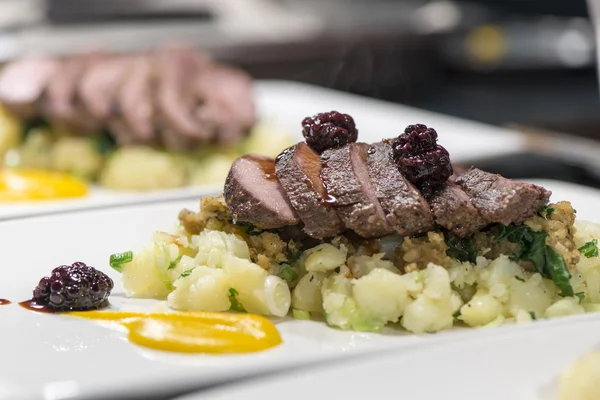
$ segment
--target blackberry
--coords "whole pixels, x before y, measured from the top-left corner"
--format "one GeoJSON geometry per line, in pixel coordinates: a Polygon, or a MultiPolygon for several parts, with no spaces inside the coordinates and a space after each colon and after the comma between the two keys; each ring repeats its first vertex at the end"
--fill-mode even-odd
{"type": "Polygon", "coordinates": [[[53,269],[49,277],[43,277],[33,292],[33,301],[39,304],[44,305],[55,311],[88,310],[101,308],[108,304],[107,300],[114,286],[112,279],[102,272],[82,262],[76,262],[71,265],[62,265],[53,269]]]}
{"type": "Polygon", "coordinates": [[[349,115],[340,113],[336,111],[321,113],[311,117],[306,117],[302,122],[304,136],[308,145],[319,153],[331,148],[339,148],[349,143],[356,142],[358,134],[353,118],[349,115]]]}
{"type": "Polygon", "coordinates": [[[437,144],[438,135],[434,129],[422,124],[409,125],[399,137],[392,141],[393,154],[394,160],[398,166],[399,171],[409,180],[419,188],[426,197],[430,195],[436,187],[440,186],[447,181],[453,172],[448,151],[443,147],[437,144]]]}

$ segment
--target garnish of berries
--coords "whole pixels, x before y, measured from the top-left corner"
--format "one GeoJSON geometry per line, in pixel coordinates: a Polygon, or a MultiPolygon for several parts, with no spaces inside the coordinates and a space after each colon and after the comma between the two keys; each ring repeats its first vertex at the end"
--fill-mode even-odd
{"type": "Polygon", "coordinates": [[[42,278],[33,292],[33,301],[39,304],[44,305],[55,311],[90,310],[100,308],[108,304],[107,300],[114,286],[112,279],[102,272],[82,262],[77,262],[70,265],[62,265],[52,270],[50,276],[42,278]]]}
{"type": "Polygon", "coordinates": [[[339,148],[349,143],[356,142],[358,134],[353,118],[347,114],[340,113],[335,110],[330,112],[322,113],[306,118],[302,121],[303,133],[307,144],[317,152],[320,153],[328,149],[339,148]]]}
{"type": "Polygon", "coordinates": [[[420,189],[425,196],[430,196],[434,189],[440,186],[446,182],[453,172],[448,151],[443,147],[437,144],[438,135],[434,129],[422,124],[408,125],[402,135],[392,141],[393,154],[394,160],[398,166],[399,170],[403,175],[420,189]]]}

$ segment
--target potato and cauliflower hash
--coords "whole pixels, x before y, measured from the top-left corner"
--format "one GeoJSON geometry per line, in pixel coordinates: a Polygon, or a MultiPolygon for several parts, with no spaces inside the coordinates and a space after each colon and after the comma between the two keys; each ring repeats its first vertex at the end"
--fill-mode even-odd
{"type": "Polygon", "coordinates": [[[234,224],[222,197],[206,197],[201,200],[199,213],[184,210],[179,214],[180,223],[171,232],[156,232],[149,245],[138,251],[112,255],[111,265],[122,273],[122,283],[130,296],[165,299],[170,309],[190,311],[243,311],[282,318],[290,313],[297,319],[323,318],[329,326],[358,331],[379,331],[389,324],[396,324],[413,333],[437,332],[458,324],[472,327],[495,326],[510,322],[528,322],[533,320],[582,313],[595,308],[595,303],[600,303],[600,261],[595,238],[600,237],[600,225],[575,221],[575,211],[565,202],[550,205],[539,214],[527,220],[522,228],[498,227],[479,233],[468,243],[457,244],[446,240],[443,232],[435,231],[412,238],[391,237],[367,240],[348,235],[321,242],[305,237],[296,229],[263,231],[250,225],[234,224]],[[569,281],[544,278],[530,262],[518,260],[520,242],[514,239],[524,228],[529,232],[546,232],[542,238],[552,254],[561,254],[570,273],[569,281]]]}

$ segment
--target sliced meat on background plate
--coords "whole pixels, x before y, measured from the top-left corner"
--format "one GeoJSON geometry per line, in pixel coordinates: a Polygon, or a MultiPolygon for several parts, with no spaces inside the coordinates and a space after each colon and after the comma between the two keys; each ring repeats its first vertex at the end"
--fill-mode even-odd
{"type": "Polygon", "coordinates": [[[400,173],[391,156],[392,151],[391,144],[384,142],[379,142],[371,145],[368,151],[367,164],[369,176],[377,198],[391,227],[400,235],[408,236],[428,231],[434,228],[433,219],[429,205],[418,189],[400,173]]]}
{"type": "Polygon", "coordinates": [[[128,58],[125,68],[124,78],[117,90],[113,104],[114,112],[111,119],[110,126],[114,133],[117,141],[121,146],[135,143],[150,143],[157,140],[157,133],[155,123],[156,118],[153,89],[155,81],[154,68],[151,56],[140,55],[128,58]]]}
{"type": "Polygon", "coordinates": [[[489,223],[474,206],[468,195],[455,183],[449,181],[442,187],[436,190],[430,200],[430,205],[434,215],[437,224],[445,228],[454,234],[459,237],[465,237],[471,234],[479,231],[489,223]]]}
{"type": "Polygon", "coordinates": [[[199,102],[199,106],[195,108],[194,115],[197,120],[210,137],[210,140],[225,146],[233,145],[238,142],[245,132],[227,109],[220,106],[216,103],[203,99],[200,106],[200,98],[198,98],[199,102]]]}
{"type": "Polygon", "coordinates": [[[124,56],[118,56],[116,55],[97,60],[95,63],[91,63],[82,75],[78,88],[78,93],[79,99],[82,105],[94,119],[100,122],[104,122],[108,121],[115,107],[116,98],[120,87],[124,81],[130,67],[131,58],[124,56]]]}
{"type": "Polygon", "coordinates": [[[62,58],[48,57],[27,57],[8,64],[0,73],[0,103],[19,117],[45,119],[64,134],[95,134],[106,128],[120,145],[139,144],[163,145],[168,149],[188,151],[207,143],[229,146],[238,143],[257,121],[252,92],[252,78],[244,71],[212,61],[209,56],[190,46],[169,45],[147,54],[123,55],[94,52],[74,54],[62,58]]]}
{"type": "Polygon", "coordinates": [[[198,118],[207,122],[214,120],[219,127],[218,141],[224,144],[230,144],[235,142],[245,134],[256,122],[256,113],[252,93],[252,78],[242,70],[223,65],[218,65],[211,63],[198,77],[197,84],[198,96],[205,102],[205,106],[200,108],[198,118]]]}
{"type": "Polygon", "coordinates": [[[40,56],[31,56],[10,63],[1,70],[0,77],[0,100],[8,110],[23,118],[31,118],[37,116],[39,111],[38,104],[50,80],[58,66],[59,62],[52,58],[40,56]]]}
{"type": "Polygon", "coordinates": [[[466,172],[455,181],[469,196],[474,206],[489,223],[501,223],[505,225],[512,223],[520,223],[537,212],[540,208],[548,202],[551,192],[539,186],[522,182],[513,181],[496,174],[489,173],[475,168],[466,172]]]}
{"type": "Polygon", "coordinates": [[[304,230],[309,236],[320,239],[335,236],[345,231],[345,226],[331,205],[327,203],[325,188],[320,174],[322,169],[320,155],[314,152],[305,142],[301,142],[284,151],[276,160],[276,174],[298,216],[304,224],[304,230]]]}
{"type": "Polygon", "coordinates": [[[87,68],[102,57],[107,56],[100,53],[86,53],[72,56],[63,60],[52,76],[47,87],[43,101],[42,107],[47,118],[57,126],[71,130],[76,134],[89,133],[99,130],[99,126],[94,119],[90,117],[82,106],[78,98],[78,85],[87,68]]]}
{"type": "Polygon", "coordinates": [[[269,229],[278,228],[299,223],[299,220],[286,194],[277,177],[275,170],[275,159],[256,155],[245,155],[234,162],[226,179],[224,190],[224,197],[233,218],[234,223],[241,222],[249,223],[263,229],[269,229]]]}
{"type": "Polygon", "coordinates": [[[162,139],[168,147],[184,150],[188,147],[176,147],[187,143],[191,140],[201,143],[211,141],[214,135],[214,128],[209,127],[197,118],[197,110],[201,102],[197,96],[195,84],[199,73],[210,61],[191,48],[179,48],[171,47],[160,50],[156,55],[157,80],[156,85],[156,99],[157,113],[160,120],[160,125],[169,127],[169,133],[182,136],[189,140],[178,140],[170,138],[171,135],[163,135],[162,139]]]}
{"type": "Polygon", "coordinates": [[[341,148],[326,150],[321,156],[323,167],[321,174],[330,201],[345,226],[365,238],[377,237],[392,233],[393,229],[388,223],[384,212],[377,198],[376,192],[370,180],[367,165],[367,154],[370,146],[365,143],[352,143],[341,148]]]}

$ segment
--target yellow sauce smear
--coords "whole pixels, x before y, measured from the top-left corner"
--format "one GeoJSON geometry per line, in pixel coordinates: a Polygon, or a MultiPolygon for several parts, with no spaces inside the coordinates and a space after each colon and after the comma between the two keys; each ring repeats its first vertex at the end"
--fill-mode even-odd
{"type": "Polygon", "coordinates": [[[8,202],[17,201],[30,201],[80,197],[86,195],[88,190],[87,186],[84,182],[63,173],[42,170],[30,169],[21,169],[17,170],[7,169],[0,169],[0,201],[8,202]]]}
{"type": "Polygon", "coordinates": [[[132,342],[141,346],[159,350],[184,353],[244,353],[262,351],[278,345],[282,342],[280,335],[276,328],[270,321],[263,317],[250,314],[235,314],[200,312],[164,313],[143,313],[112,311],[89,311],[85,312],[69,312],[68,315],[96,320],[116,322],[127,328],[129,332],[128,339],[132,342]]]}

